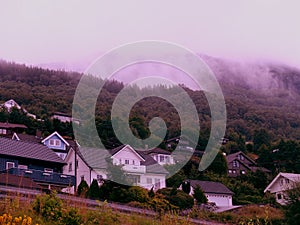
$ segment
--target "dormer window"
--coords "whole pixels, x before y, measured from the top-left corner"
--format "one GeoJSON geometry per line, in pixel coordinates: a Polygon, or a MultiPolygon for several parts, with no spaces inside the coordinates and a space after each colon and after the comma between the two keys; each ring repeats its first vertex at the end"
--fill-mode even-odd
{"type": "Polygon", "coordinates": [[[60,146],[61,146],[61,141],[56,139],[50,139],[49,144],[51,146],[57,146],[55,147],[60,146]]]}

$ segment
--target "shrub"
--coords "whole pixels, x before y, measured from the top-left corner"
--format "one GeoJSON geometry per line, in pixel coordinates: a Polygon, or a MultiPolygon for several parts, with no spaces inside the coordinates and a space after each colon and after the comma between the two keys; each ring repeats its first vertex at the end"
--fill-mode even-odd
{"type": "Polygon", "coordinates": [[[78,210],[73,208],[72,207],[69,211],[65,212],[62,218],[62,224],[67,225],[78,225],[82,224],[82,218],[80,214],[78,214],[78,210]]]}
{"type": "Polygon", "coordinates": [[[100,192],[98,182],[95,178],[92,182],[92,183],[87,193],[87,196],[92,199],[99,199],[100,192]]]}
{"type": "Polygon", "coordinates": [[[198,185],[194,190],[193,198],[194,196],[195,200],[196,198],[197,204],[205,203],[209,202],[208,201],[205,195],[202,190],[198,185]]]}
{"type": "Polygon", "coordinates": [[[165,188],[158,190],[157,193],[162,195],[164,199],[168,200],[171,204],[177,206],[181,209],[183,209],[192,208],[194,204],[194,200],[192,197],[181,190],[176,190],[176,192],[175,193],[174,189],[166,188],[165,188]]]}
{"type": "Polygon", "coordinates": [[[33,208],[36,213],[40,214],[44,218],[47,220],[57,221],[61,219],[62,213],[62,201],[54,194],[56,193],[52,193],[49,195],[45,195],[37,196],[34,202],[33,203],[33,208]]]}
{"type": "Polygon", "coordinates": [[[145,189],[141,187],[135,186],[131,187],[130,187],[127,192],[128,196],[127,198],[128,202],[135,201],[142,203],[148,202],[149,200],[148,191],[145,189]]]}
{"type": "Polygon", "coordinates": [[[86,181],[84,180],[82,180],[79,185],[77,191],[77,195],[82,197],[86,197],[87,195],[87,193],[89,189],[89,187],[86,181]]]}

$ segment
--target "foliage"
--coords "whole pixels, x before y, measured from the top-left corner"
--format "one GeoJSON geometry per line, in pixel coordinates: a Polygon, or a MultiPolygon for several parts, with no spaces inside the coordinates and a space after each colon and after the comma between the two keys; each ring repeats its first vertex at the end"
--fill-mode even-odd
{"type": "Polygon", "coordinates": [[[86,197],[89,190],[89,187],[86,181],[84,180],[82,180],[78,186],[77,189],[77,195],[82,197],[86,197]]]}
{"type": "Polygon", "coordinates": [[[294,225],[299,224],[300,218],[300,183],[295,183],[295,184],[291,189],[287,191],[287,200],[288,202],[286,207],[285,214],[286,220],[288,225],[294,225]]]}
{"type": "Polygon", "coordinates": [[[206,203],[208,202],[207,198],[202,190],[198,185],[195,189],[194,187],[194,191],[193,196],[196,200],[197,202],[197,204],[206,203]]]}
{"type": "Polygon", "coordinates": [[[70,209],[63,213],[62,220],[62,224],[67,225],[78,225],[82,224],[83,218],[82,220],[82,216],[78,213],[78,210],[74,208],[70,208],[70,209]]]}
{"type": "Polygon", "coordinates": [[[186,181],[181,184],[182,190],[183,191],[187,194],[189,194],[191,190],[190,182],[186,181]]]}
{"type": "Polygon", "coordinates": [[[190,208],[194,205],[194,200],[192,197],[181,190],[177,190],[176,192],[172,191],[172,188],[165,188],[157,190],[157,193],[163,195],[163,197],[167,200],[173,205],[177,206],[181,209],[185,209],[190,208]]]}
{"type": "Polygon", "coordinates": [[[34,202],[33,203],[33,208],[35,212],[43,216],[46,220],[57,221],[61,219],[62,215],[62,201],[54,194],[56,193],[52,193],[49,195],[43,195],[37,196],[34,202]]]}
{"type": "Polygon", "coordinates": [[[98,199],[100,195],[100,191],[98,183],[99,182],[95,179],[94,178],[91,184],[89,190],[88,188],[87,196],[92,199],[98,199]]]}

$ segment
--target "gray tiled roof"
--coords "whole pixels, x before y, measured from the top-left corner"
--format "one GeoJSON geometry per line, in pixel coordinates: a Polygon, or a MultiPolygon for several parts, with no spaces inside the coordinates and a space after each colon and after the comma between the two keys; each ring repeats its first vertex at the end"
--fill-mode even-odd
{"type": "Polygon", "coordinates": [[[0,154],[2,155],[18,157],[30,159],[34,159],[44,161],[65,164],[65,162],[50,149],[47,147],[43,145],[35,143],[26,142],[8,139],[9,138],[0,138],[0,154]]]}
{"type": "Polygon", "coordinates": [[[201,188],[204,193],[224,194],[228,194],[231,195],[234,193],[228,189],[224,184],[218,182],[206,181],[194,180],[190,180],[190,183],[193,188],[195,188],[198,186],[201,188]]]}

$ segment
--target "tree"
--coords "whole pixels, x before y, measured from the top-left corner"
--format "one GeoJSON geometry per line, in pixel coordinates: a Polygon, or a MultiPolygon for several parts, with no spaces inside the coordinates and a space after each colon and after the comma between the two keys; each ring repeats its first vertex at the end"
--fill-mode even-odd
{"type": "Polygon", "coordinates": [[[199,186],[196,186],[194,189],[193,197],[196,199],[197,203],[197,204],[206,203],[208,202],[207,198],[202,190],[199,186]]]}
{"type": "Polygon", "coordinates": [[[99,188],[98,181],[95,179],[93,179],[92,183],[89,189],[87,194],[89,198],[94,199],[98,199],[99,197],[99,188]]]}
{"type": "Polygon", "coordinates": [[[267,146],[267,147],[270,146],[270,142],[271,138],[270,134],[264,129],[259,129],[261,130],[255,130],[254,132],[253,141],[254,147],[254,151],[257,151],[262,144],[263,146],[263,144],[267,146]]]}
{"type": "Polygon", "coordinates": [[[87,193],[89,189],[89,187],[86,181],[84,180],[82,180],[79,185],[77,191],[77,195],[82,197],[86,197],[87,193]]]}
{"type": "Polygon", "coordinates": [[[183,191],[187,194],[189,194],[191,190],[190,182],[186,181],[182,183],[182,191],[183,191]]]}
{"type": "Polygon", "coordinates": [[[286,221],[288,225],[298,225],[300,220],[300,183],[296,183],[293,188],[287,191],[287,199],[288,203],[286,207],[285,212],[286,221]]]}

